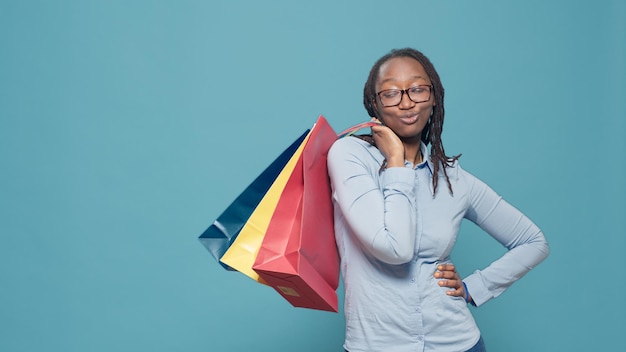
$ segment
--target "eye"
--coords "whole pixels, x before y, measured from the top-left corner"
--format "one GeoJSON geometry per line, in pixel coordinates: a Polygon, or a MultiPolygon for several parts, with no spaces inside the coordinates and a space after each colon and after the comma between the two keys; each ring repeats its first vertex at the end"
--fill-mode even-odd
{"type": "Polygon", "coordinates": [[[428,87],[426,86],[415,86],[417,87],[413,87],[409,88],[409,92],[415,94],[420,94],[424,93],[428,91],[428,87]]]}
{"type": "Polygon", "coordinates": [[[387,90],[380,92],[381,99],[388,99],[397,97],[400,93],[400,91],[398,90],[387,90]]]}

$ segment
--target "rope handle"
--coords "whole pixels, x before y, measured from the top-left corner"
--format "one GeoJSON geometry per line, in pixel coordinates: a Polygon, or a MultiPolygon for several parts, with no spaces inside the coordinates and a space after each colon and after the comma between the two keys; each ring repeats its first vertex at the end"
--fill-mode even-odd
{"type": "Polygon", "coordinates": [[[374,126],[382,124],[380,122],[370,121],[366,121],[368,122],[363,122],[355,125],[346,129],[340,133],[338,134],[338,138],[341,138],[352,135],[358,131],[364,128],[365,128],[374,126]]]}

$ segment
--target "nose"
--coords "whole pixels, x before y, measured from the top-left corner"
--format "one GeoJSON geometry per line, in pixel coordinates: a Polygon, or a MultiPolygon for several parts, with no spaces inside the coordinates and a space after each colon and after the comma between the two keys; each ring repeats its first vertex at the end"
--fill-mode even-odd
{"type": "Polygon", "coordinates": [[[404,90],[402,92],[400,104],[397,106],[401,109],[408,109],[412,108],[415,104],[410,98],[408,94],[408,91],[404,90]]]}

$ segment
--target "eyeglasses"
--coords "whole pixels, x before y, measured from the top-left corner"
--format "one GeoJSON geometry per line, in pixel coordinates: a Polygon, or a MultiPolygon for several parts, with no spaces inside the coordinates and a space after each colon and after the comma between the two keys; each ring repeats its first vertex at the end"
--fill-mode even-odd
{"type": "Polygon", "coordinates": [[[390,89],[381,91],[377,93],[379,99],[384,107],[391,107],[399,105],[401,103],[404,93],[406,93],[410,100],[416,103],[420,103],[428,101],[430,97],[432,86],[430,85],[418,85],[404,90],[394,89],[390,89]]]}

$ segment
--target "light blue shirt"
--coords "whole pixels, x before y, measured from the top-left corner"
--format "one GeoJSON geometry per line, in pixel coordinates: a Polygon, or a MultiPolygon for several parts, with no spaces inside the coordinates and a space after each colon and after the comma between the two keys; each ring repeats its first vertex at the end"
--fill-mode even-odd
{"type": "MultiPolygon", "coordinates": [[[[464,170],[457,163],[446,169],[454,192],[451,194],[441,168],[437,190],[433,195],[432,173],[433,165],[430,160],[414,166],[408,161],[404,168],[398,167],[379,170],[384,158],[377,148],[358,138],[347,137],[335,141],[328,155],[328,165],[333,193],[336,241],[341,259],[341,270],[345,292],[344,312],[346,319],[345,348],[351,352],[467,351],[479,340],[480,332],[463,297],[453,297],[445,294],[450,288],[438,286],[434,273],[438,264],[448,262],[463,218],[475,223],[508,249],[504,255],[482,270],[478,270],[464,279],[477,307],[497,296],[544,259],[549,253],[548,245],[540,229],[523,214],[505,201],[484,183],[464,170]]],[[[421,144],[422,155],[429,155],[426,146],[421,144]]]]}

